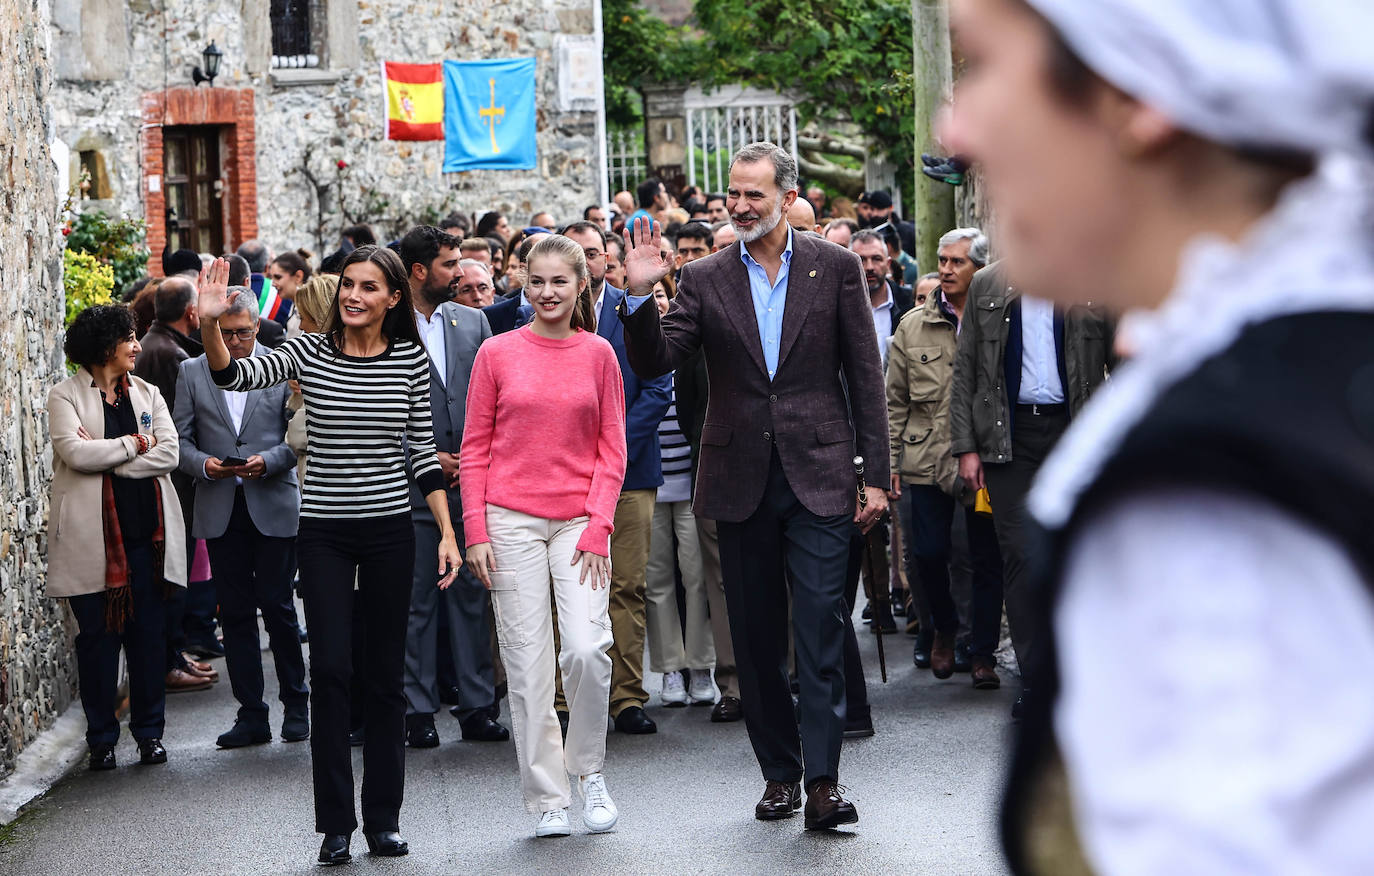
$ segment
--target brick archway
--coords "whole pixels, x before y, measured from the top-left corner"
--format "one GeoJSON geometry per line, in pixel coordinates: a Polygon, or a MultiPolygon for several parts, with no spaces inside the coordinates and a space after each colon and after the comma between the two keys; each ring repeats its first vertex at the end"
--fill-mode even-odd
{"type": "Polygon", "coordinates": [[[204,88],[176,88],[145,94],[142,99],[143,134],[142,139],[143,186],[147,244],[153,256],[148,265],[150,274],[161,275],[160,254],[167,244],[163,128],[173,126],[219,126],[223,131],[221,164],[224,169],[224,193],[221,202],[225,249],[231,251],[244,241],[257,236],[257,218],[254,93],[252,89],[204,88]]]}

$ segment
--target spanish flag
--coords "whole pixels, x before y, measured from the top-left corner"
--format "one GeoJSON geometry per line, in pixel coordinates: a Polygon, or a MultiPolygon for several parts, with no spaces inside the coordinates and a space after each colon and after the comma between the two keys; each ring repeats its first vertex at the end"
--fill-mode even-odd
{"type": "Polygon", "coordinates": [[[385,139],[397,140],[443,140],[444,95],[441,64],[409,64],[383,61],[381,65],[385,87],[386,115],[385,139]]]}

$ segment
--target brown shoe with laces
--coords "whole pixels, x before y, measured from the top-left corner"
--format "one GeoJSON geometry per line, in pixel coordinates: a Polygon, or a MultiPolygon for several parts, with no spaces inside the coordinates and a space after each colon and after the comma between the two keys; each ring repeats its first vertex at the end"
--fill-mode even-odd
{"type": "Polygon", "coordinates": [[[792,817],[802,805],[800,783],[768,781],[763,796],[756,806],[755,815],[758,820],[778,820],[792,817]]]}
{"type": "Polygon", "coordinates": [[[174,669],[167,673],[165,680],[165,688],[167,693],[174,693],[204,690],[210,688],[212,684],[211,679],[191,674],[181,669],[174,669]]]}
{"type": "Polygon", "coordinates": [[[1000,687],[1000,678],[995,670],[995,662],[992,658],[984,656],[974,656],[972,660],[972,684],[975,689],[982,690],[992,690],[1000,687]]]}
{"type": "Polygon", "coordinates": [[[844,824],[857,823],[858,819],[856,808],[841,796],[839,787],[833,779],[823,778],[815,781],[808,792],[804,815],[804,828],[811,831],[828,830],[844,824]]]}
{"type": "Polygon", "coordinates": [[[938,679],[946,679],[952,676],[954,669],[954,635],[949,633],[943,633],[937,630],[935,634],[930,657],[932,674],[938,679]]]}

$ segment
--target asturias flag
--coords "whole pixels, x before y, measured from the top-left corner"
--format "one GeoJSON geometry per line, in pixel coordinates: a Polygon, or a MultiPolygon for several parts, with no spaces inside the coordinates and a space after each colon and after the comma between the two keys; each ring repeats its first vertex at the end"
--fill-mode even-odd
{"type": "Polygon", "coordinates": [[[444,91],[440,64],[409,64],[383,61],[382,65],[386,105],[386,139],[401,140],[444,140],[444,91]]]}
{"type": "Polygon", "coordinates": [[[443,172],[448,173],[482,169],[533,169],[536,164],[535,57],[468,62],[443,61],[443,75],[445,111],[443,116],[444,138],[446,142],[443,172]]]}

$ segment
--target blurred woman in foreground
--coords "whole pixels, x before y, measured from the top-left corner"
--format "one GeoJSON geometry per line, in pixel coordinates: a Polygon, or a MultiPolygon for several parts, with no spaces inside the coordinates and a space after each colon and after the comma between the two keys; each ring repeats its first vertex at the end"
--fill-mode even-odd
{"type": "Polygon", "coordinates": [[[1009,858],[1017,872],[1184,873],[1374,873],[1367,825],[1374,816],[1374,696],[1361,668],[1374,662],[1374,549],[1368,536],[1374,505],[1374,203],[1371,193],[1374,6],[1330,0],[955,0],[950,20],[965,67],[942,141],[974,160],[994,200],[1006,266],[1020,288],[1066,303],[1103,302],[1128,315],[1122,328],[1134,353],[1074,423],[1037,478],[1030,509],[1051,534],[1045,663],[1024,667],[1037,694],[1021,727],[1004,823],[1009,858]],[[1320,648],[1322,672],[1302,658],[1320,648]]]}

